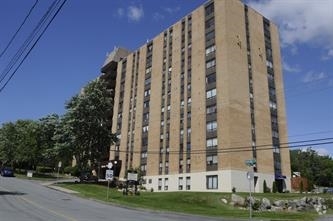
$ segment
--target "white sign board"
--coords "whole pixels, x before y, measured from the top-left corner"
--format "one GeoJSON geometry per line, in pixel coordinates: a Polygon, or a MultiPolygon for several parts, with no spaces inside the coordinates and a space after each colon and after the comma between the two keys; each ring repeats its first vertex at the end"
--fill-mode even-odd
{"type": "Polygon", "coordinates": [[[27,171],[27,177],[31,178],[32,176],[33,178],[33,171],[27,171]]]}
{"type": "Polygon", "coordinates": [[[113,166],[112,162],[109,162],[107,166],[110,170],[113,166]]]}
{"type": "Polygon", "coordinates": [[[137,181],[138,179],[138,174],[136,173],[128,173],[127,180],[137,181]]]}
{"type": "Polygon", "coordinates": [[[58,164],[59,169],[62,165],[62,161],[59,161],[58,164]]]}
{"type": "Polygon", "coordinates": [[[105,176],[106,180],[113,180],[113,170],[106,170],[106,175],[105,176]]]}

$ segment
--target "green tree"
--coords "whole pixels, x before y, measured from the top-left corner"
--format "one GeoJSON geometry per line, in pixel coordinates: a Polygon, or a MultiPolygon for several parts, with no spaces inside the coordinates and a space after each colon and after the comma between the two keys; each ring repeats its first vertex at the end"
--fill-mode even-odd
{"type": "Polygon", "coordinates": [[[0,160],[2,165],[7,165],[14,166],[15,158],[17,150],[18,142],[17,138],[18,136],[16,128],[14,123],[10,122],[2,125],[0,129],[0,160]]]}
{"type": "Polygon", "coordinates": [[[17,149],[15,159],[16,157],[16,161],[20,163],[25,165],[26,169],[35,169],[38,164],[42,161],[41,148],[40,150],[39,139],[38,122],[31,120],[19,120],[16,122],[17,140],[17,149]]]}
{"type": "Polygon", "coordinates": [[[314,150],[311,147],[305,150],[290,150],[291,163],[291,167],[292,171],[301,173],[301,176],[307,178],[308,182],[308,190],[312,190],[313,185],[324,186],[333,186],[333,161],[331,157],[327,156],[321,156],[314,150]]]}
{"type": "Polygon", "coordinates": [[[42,118],[38,120],[38,141],[40,148],[42,156],[42,162],[40,162],[43,166],[47,166],[54,167],[61,158],[59,158],[58,153],[56,147],[56,141],[54,138],[56,130],[56,129],[60,123],[60,117],[56,114],[52,114],[42,118]]]}
{"type": "Polygon", "coordinates": [[[91,82],[86,86],[83,89],[80,94],[73,96],[69,101],[66,106],[67,111],[62,119],[61,125],[56,133],[57,147],[60,153],[66,152],[73,155],[79,168],[87,168],[89,160],[92,163],[102,160],[103,158],[108,159],[109,148],[112,142],[116,141],[116,137],[111,132],[112,108],[112,98],[111,93],[108,89],[106,80],[98,79],[91,82]]]}

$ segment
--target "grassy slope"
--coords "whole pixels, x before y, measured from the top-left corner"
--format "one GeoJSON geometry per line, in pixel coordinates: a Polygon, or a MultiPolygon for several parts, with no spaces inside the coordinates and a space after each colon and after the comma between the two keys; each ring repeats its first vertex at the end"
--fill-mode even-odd
{"type": "MultiPolygon", "coordinates": [[[[123,196],[122,193],[114,189],[110,189],[108,201],[117,204],[133,207],[147,208],[148,209],[170,211],[202,215],[227,217],[242,218],[246,218],[250,215],[248,210],[235,208],[229,205],[222,203],[221,199],[225,197],[230,203],[231,193],[181,192],[156,192],[152,193],[148,192],[144,192],[139,196],[123,196]]],[[[106,202],[107,192],[107,188],[103,186],[91,184],[60,184],[60,186],[79,192],[81,196],[100,200],[106,202]]],[[[253,212],[253,218],[289,219],[290,220],[313,220],[318,215],[313,212],[300,213],[296,212],[253,212]]],[[[293,194],[255,194],[256,197],[260,198],[265,197],[271,200],[280,199],[290,199],[303,197],[305,195],[293,194]]],[[[247,196],[247,193],[237,193],[243,196],[247,196]]]]}

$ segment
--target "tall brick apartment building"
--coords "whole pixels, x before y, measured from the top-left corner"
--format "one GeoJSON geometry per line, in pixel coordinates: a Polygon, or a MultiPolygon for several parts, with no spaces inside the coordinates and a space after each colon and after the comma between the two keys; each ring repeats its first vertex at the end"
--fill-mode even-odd
{"type": "Polygon", "coordinates": [[[238,0],[211,0],[187,15],[133,52],[118,48],[108,57],[101,71],[110,75],[114,82],[114,108],[112,132],[117,134],[120,139],[118,143],[111,147],[110,158],[123,161],[120,178],[124,178],[129,168],[140,168],[144,175],[144,185],[157,191],[219,191],[230,192],[234,186],[237,191],[248,191],[249,185],[246,174],[249,170],[254,172],[253,186],[256,192],[262,192],[264,179],[270,188],[275,180],[280,190],[290,189],[290,164],[289,149],[282,145],[287,142],[286,117],[278,30],[276,26],[261,15],[238,0]],[[256,162],[251,168],[245,162],[252,159],[256,162]]]}

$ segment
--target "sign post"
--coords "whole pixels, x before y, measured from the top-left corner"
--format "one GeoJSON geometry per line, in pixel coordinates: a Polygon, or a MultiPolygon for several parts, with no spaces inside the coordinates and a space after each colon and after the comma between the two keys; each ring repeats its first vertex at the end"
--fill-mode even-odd
{"type": "Polygon", "coordinates": [[[58,165],[57,177],[57,181],[59,177],[59,171],[62,165],[62,162],[60,161],[59,160],[58,165]]]}
{"type": "MultiPolygon", "coordinates": [[[[252,187],[252,181],[254,178],[254,172],[252,171],[248,171],[246,175],[246,176],[249,181],[249,220],[252,220],[252,193],[251,195],[252,190],[251,185],[252,187]]],[[[254,159],[249,159],[251,160],[246,160],[245,163],[248,167],[252,167],[252,168],[256,166],[256,160],[254,159]]]]}
{"type": "Polygon", "coordinates": [[[111,170],[111,169],[113,165],[110,161],[107,166],[108,168],[108,170],[106,170],[106,174],[105,176],[108,182],[107,195],[107,201],[109,197],[109,189],[110,181],[113,180],[113,170],[111,170]]]}

